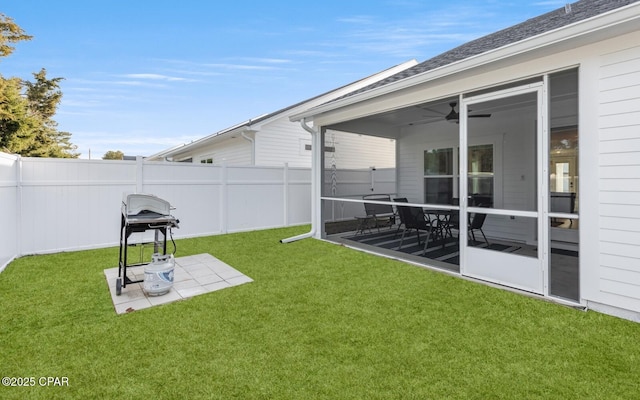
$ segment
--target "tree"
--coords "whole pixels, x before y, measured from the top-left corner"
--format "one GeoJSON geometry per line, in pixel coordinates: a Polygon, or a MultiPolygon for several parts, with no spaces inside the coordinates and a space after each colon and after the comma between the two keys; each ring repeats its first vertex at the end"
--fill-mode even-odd
{"type": "Polygon", "coordinates": [[[34,128],[38,126],[38,122],[35,117],[28,112],[28,105],[27,101],[21,94],[22,83],[20,79],[16,78],[5,79],[1,77],[0,82],[0,149],[7,152],[21,154],[28,148],[33,146],[34,136],[32,133],[34,128]]]}
{"type": "Polygon", "coordinates": [[[27,40],[31,40],[33,37],[28,35],[10,18],[0,12],[0,57],[4,57],[10,55],[16,49],[9,44],[27,40]]]}
{"type": "Polygon", "coordinates": [[[32,157],[77,158],[79,154],[75,153],[76,147],[70,141],[71,133],[57,131],[57,122],[52,118],[55,114],[62,97],[58,82],[63,78],[47,79],[44,67],[40,72],[34,74],[35,82],[23,81],[17,78],[6,79],[0,76],[0,149],[7,152],[32,157]]]}
{"type": "MultiPolygon", "coordinates": [[[[57,78],[47,79],[46,71],[43,67],[38,73],[34,73],[34,82],[24,81],[17,78],[5,78],[0,73],[0,150],[25,156],[38,157],[74,158],[80,156],[75,151],[77,147],[70,142],[71,134],[57,130],[57,123],[53,118],[62,99],[62,93],[58,84],[64,78],[57,78]]],[[[0,13],[0,57],[9,56],[15,49],[9,44],[31,39],[12,19],[0,13]]]]}
{"type": "Polygon", "coordinates": [[[107,151],[103,157],[101,158],[104,160],[123,160],[124,156],[124,152],[117,150],[119,151],[107,151]]]}
{"type": "Polygon", "coordinates": [[[37,128],[33,131],[36,139],[35,146],[32,150],[30,155],[34,156],[64,158],[76,158],[79,154],[75,153],[76,147],[70,143],[71,134],[67,132],[61,132],[57,130],[57,122],[51,118],[55,115],[58,106],[62,98],[62,93],[59,87],[59,83],[64,78],[57,78],[47,79],[46,75],[46,71],[43,67],[38,73],[34,73],[35,82],[24,82],[26,96],[30,113],[40,122],[37,128]]]}
{"type": "MultiPolygon", "coordinates": [[[[19,149],[23,146],[28,146],[29,127],[34,125],[34,121],[28,116],[26,100],[21,95],[22,86],[19,78],[10,78],[6,79],[0,75],[0,149],[19,149]]],[[[30,40],[31,36],[26,35],[22,29],[10,18],[0,12],[0,57],[4,57],[9,55],[16,49],[9,44],[25,40],[30,40]]]]}
{"type": "Polygon", "coordinates": [[[62,98],[62,93],[59,88],[59,83],[64,78],[57,78],[47,79],[46,75],[46,71],[43,67],[38,73],[34,73],[35,82],[24,81],[26,89],[26,96],[31,110],[41,116],[46,124],[58,125],[51,119],[55,114],[58,106],[62,98]]]}

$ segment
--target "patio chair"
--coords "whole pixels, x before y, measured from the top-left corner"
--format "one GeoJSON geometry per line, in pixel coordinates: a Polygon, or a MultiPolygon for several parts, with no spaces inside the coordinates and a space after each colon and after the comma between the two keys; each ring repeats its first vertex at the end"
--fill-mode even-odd
{"type": "MultiPolygon", "coordinates": [[[[468,233],[475,243],[476,240],[474,232],[479,230],[488,246],[490,244],[487,239],[482,229],[484,223],[486,218],[487,214],[481,213],[476,213],[469,219],[468,229],[468,233]]],[[[478,204],[477,207],[488,207],[488,205],[478,204]]]]}
{"type": "MultiPolygon", "coordinates": [[[[423,211],[420,207],[406,206],[399,206],[397,207],[402,226],[404,226],[400,243],[397,249],[398,250],[402,249],[403,242],[407,231],[415,229],[418,240],[418,245],[420,245],[420,231],[426,231],[427,235],[422,254],[425,255],[433,229],[431,222],[426,217],[423,211]]],[[[393,201],[403,202],[395,199],[393,201]]]]}
{"type": "Polygon", "coordinates": [[[439,234],[443,242],[443,246],[445,243],[447,238],[453,238],[453,230],[459,231],[459,210],[450,210],[444,213],[436,219],[434,219],[434,224],[438,224],[437,226],[439,229],[439,234]]]}
{"type": "MultiPolygon", "coordinates": [[[[450,237],[454,237],[453,236],[452,230],[456,230],[459,231],[459,210],[455,210],[450,214],[447,226],[447,233],[450,237]]],[[[457,206],[459,206],[459,198],[452,198],[451,204],[457,206]]]]}
{"type": "MultiPolygon", "coordinates": [[[[395,219],[396,215],[391,205],[367,203],[365,201],[364,206],[367,217],[373,221],[373,227],[378,229],[379,233],[381,225],[390,227],[395,225],[395,219]]],[[[391,200],[389,195],[379,194],[375,194],[373,195],[367,195],[363,196],[363,200],[385,201],[390,202],[391,200]]]]}
{"type": "MultiPolygon", "coordinates": [[[[487,239],[482,229],[484,222],[486,218],[487,214],[476,213],[469,216],[468,221],[467,227],[469,239],[473,239],[473,241],[476,241],[475,235],[474,231],[480,231],[480,232],[488,246],[490,244],[487,239]]],[[[453,237],[451,230],[460,230],[459,217],[459,212],[455,212],[451,214],[448,226],[449,231],[448,233],[453,237]]],[[[484,205],[479,203],[478,207],[487,207],[484,205]]]]}
{"type": "MultiPolygon", "coordinates": [[[[399,206],[394,207],[396,208],[395,212],[398,217],[400,221],[396,230],[396,232],[394,235],[394,240],[396,237],[400,230],[404,225],[404,224],[400,215],[399,214],[399,206]]],[[[394,198],[393,201],[395,202],[399,202],[408,203],[408,199],[406,198],[394,198]]]]}

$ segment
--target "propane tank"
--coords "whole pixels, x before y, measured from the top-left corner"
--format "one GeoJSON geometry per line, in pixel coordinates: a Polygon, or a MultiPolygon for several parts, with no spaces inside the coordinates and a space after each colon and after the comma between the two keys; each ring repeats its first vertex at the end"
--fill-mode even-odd
{"type": "Polygon", "coordinates": [[[146,293],[151,296],[158,296],[168,293],[173,285],[175,261],[173,254],[163,255],[159,253],[154,253],[152,256],[152,262],[144,267],[144,279],[143,288],[146,293]]]}

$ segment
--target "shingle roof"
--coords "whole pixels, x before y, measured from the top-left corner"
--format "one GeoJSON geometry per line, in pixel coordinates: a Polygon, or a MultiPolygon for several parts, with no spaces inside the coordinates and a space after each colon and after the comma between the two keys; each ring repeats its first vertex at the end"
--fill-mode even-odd
{"type": "Polygon", "coordinates": [[[570,11],[566,12],[565,7],[547,13],[510,27],[469,42],[416,65],[406,70],[341,97],[342,98],[348,97],[361,93],[419,74],[499,48],[586,19],[636,2],[640,0],[583,0],[570,4],[570,11]]]}

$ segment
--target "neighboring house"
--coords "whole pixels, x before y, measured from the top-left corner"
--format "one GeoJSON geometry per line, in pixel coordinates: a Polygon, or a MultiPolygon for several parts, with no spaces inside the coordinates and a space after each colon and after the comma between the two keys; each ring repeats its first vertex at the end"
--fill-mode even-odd
{"type": "MultiPolygon", "coordinates": [[[[292,167],[311,167],[311,135],[297,123],[293,123],[288,119],[292,114],[329,101],[387,78],[416,65],[417,61],[411,60],[350,84],[269,114],[254,118],[190,143],[177,146],[150,156],[146,160],[153,161],[165,160],[184,162],[239,165],[281,166],[285,163],[292,167]]],[[[329,144],[326,151],[334,153],[333,157],[340,168],[368,168],[374,166],[378,168],[389,167],[395,165],[395,140],[386,138],[345,134],[332,132],[334,143],[341,143],[340,150],[334,151],[337,147],[329,144]],[[371,164],[374,160],[379,164],[371,164]]]]}
{"type": "Polygon", "coordinates": [[[314,154],[312,232],[282,242],[310,236],[323,238],[471,278],[527,292],[543,298],[640,321],[640,1],[583,0],[465,44],[390,77],[329,102],[292,115],[291,120],[313,125],[314,154]],[[383,230],[327,235],[328,207],[363,201],[351,198],[337,199],[327,192],[321,169],[328,154],[317,151],[331,130],[396,139],[396,196],[407,198],[408,205],[422,210],[432,220],[431,239],[425,247],[426,232],[422,232],[420,244],[412,231],[407,233],[401,246],[399,233],[383,230]]]}

